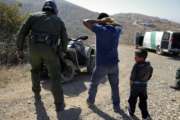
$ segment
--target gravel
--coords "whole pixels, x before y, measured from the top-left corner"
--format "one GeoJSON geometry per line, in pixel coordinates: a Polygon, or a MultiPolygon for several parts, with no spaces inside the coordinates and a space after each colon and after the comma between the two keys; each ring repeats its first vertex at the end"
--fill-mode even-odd
{"type": "MultiPolygon", "coordinates": [[[[120,88],[121,104],[122,112],[119,114],[114,113],[112,108],[111,99],[111,93],[110,86],[106,79],[104,79],[99,87],[97,95],[96,103],[96,107],[92,109],[89,109],[86,104],[87,92],[89,86],[90,76],[83,74],[76,78],[72,82],[64,84],[64,89],[65,99],[67,107],[63,120],[128,120],[128,117],[126,113],[127,109],[127,102],[129,95],[129,80],[130,72],[134,63],[134,47],[130,46],[121,45],[119,50],[120,56],[120,88]]],[[[43,90],[41,94],[44,104],[44,108],[43,106],[40,113],[34,105],[33,96],[31,90],[31,84],[29,70],[30,69],[29,65],[25,65],[9,69],[8,77],[7,74],[1,74],[2,78],[12,78],[6,86],[7,87],[0,88],[0,119],[5,120],[45,120],[47,119],[56,120],[56,114],[54,108],[52,96],[50,92],[43,90]]],[[[149,110],[153,120],[180,120],[180,91],[176,91],[170,88],[170,86],[175,84],[175,76],[176,70],[180,65],[180,58],[173,58],[168,55],[164,56],[157,55],[153,52],[149,52],[148,61],[150,61],[154,69],[154,73],[152,78],[149,83],[148,92],[149,96],[148,103],[149,110]]],[[[136,115],[141,120],[141,115],[137,104],[136,115]]],[[[0,70],[3,73],[5,73],[5,71],[0,70]]]]}

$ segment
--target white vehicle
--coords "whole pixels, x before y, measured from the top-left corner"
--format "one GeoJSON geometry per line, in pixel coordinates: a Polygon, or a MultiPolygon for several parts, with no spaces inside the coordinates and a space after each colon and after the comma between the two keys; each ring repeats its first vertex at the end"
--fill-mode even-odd
{"type": "Polygon", "coordinates": [[[156,50],[157,54],[163,54],[164,52],[169,53],[171,53],[177,55],[180,53],[180,32],[173,32],[169,31],[165,32],[161,31],[154,31],[150,32],[146,32],[143,38],[143,40],[141,35],[141,37],[137,37],[136,38],[136,44],[137,46],[141,46],[143,48],[151,49],[156,50]],[[140,38],[141,38],[140,40],[139,38],[140,38]]]}

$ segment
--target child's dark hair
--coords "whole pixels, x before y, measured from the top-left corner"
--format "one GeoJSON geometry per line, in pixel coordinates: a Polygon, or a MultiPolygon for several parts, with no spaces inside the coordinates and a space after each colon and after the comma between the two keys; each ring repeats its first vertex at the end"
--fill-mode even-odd
{"type": "Polygon", "coordinates": [[[148,52],[144,49],[139,49],[135,51],[135,56],[142,57],[145,59],[147,58],[148,54],[148,52]]]}
{"type": "Polygon", "coordinates": [[[98,17],[96,18],[98,19],[102,19],[110,16],[106,13],[100,13],[98,17]]]}

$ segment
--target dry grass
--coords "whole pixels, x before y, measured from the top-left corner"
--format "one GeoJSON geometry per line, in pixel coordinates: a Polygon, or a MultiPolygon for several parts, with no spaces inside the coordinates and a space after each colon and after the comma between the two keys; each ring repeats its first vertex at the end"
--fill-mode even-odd
{"type": "Polygon", "coordinates": [[[1,66],[0,71],[0,88],[4,88],[8,86],[8,84],[21,81],[25,79],[30,77],[30,71],[29,73],[30,67],[29,65],[21,65],[19,66],[9,67],[5,66],[1,66]]]}

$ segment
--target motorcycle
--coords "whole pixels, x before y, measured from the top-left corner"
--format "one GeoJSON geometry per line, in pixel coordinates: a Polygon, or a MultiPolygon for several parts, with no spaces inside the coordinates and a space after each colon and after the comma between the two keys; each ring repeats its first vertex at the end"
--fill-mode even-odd
{"type": "MultiPolygon", "coordinates": [[[[81,36],[75,39],[70,39],[67,46],[67,51],[64,55],[60,54],[58,54],[61,66],[61,69],[60,74],[62,82],[66,82],[71,81],[74,77],[80,73],[82,69],[86,68],[87,73],[90,74],[91,74],[95,66],[95,49],[89,46],[84,44],[83,41],[88,39],[88,36],[81,36]]],[[[41,68],[42,68],[40,76],[42,81],[47,80],[49,80],[48,71],[45,64],[43,63],[41,68]]]]}

